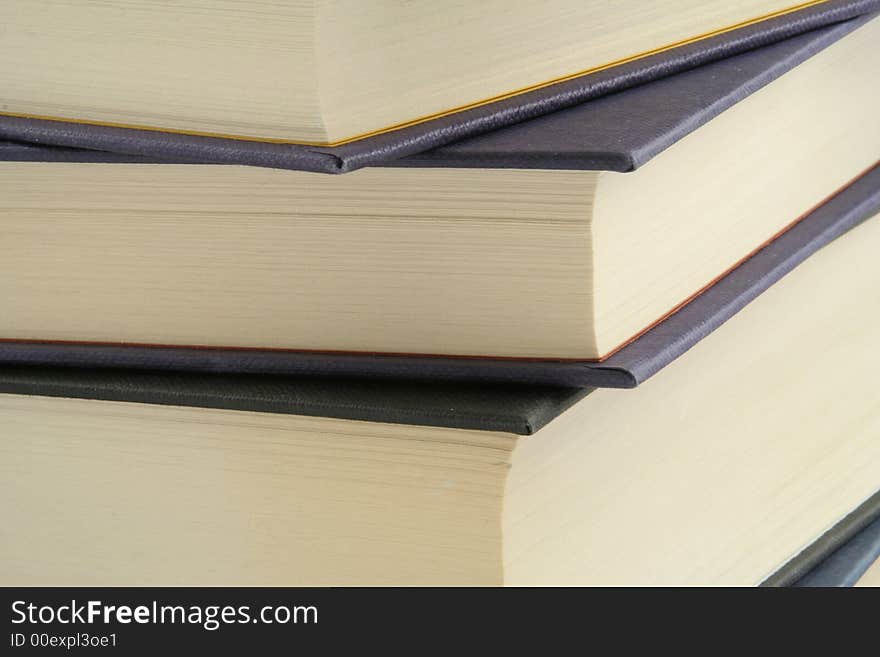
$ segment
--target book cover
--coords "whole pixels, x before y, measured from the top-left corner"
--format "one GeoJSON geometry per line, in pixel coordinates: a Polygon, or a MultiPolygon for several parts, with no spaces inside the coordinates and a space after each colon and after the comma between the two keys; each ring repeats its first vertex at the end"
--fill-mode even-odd
{"type": "Polygon", "coordinates": [[[342,173],[367,166],[491,166],[631,170],[701,124],[855,28],[880,6],[880,0],[827,0],[799,10],[526,93],[334,147],[317,147],[208,137],[0,115],[0,140],[115,153],[111,156],[65,150],[52,154],[37,147],[8,144],[0,149],[0,159],[60,159],[66,161],[142,161],[240,164],[328,173],[342,173]],[[576,110],[543,122],[523,122],[576,106],[576,110]],[[607,101],[599,105],[589,101],[602,97],[607,101]],[[460,142],[489,132],[488,137],[460,142]],[[454,147],[440,148],[457,141],[454,147]]]}
{"type": "Polygon", "coordinates": [[[826,558],[817,566],[793,585],[797,587],[853,587],[868,570],[880,557],[880,518],[876,518],[826,558]]]}
{"type": "Polygon", "coordinates": [[[764,582],[762,586],[827,587],[853,586],[864,573],[880,556],[880,492],[869,498],[764,582]]]}
{"type": "Polygon", "coordinates": [[[62,367],[17,367],[0,365],[0,393],[5,393],[212,408],[245,411],[278,413],[391,423],[504,432],[520,435],[531,435],[589,393],[591,389],[554,386],[435,382],[417,382],[390,379],[382,381],[337,377],[303,377],[93,369],[62,367]]]}

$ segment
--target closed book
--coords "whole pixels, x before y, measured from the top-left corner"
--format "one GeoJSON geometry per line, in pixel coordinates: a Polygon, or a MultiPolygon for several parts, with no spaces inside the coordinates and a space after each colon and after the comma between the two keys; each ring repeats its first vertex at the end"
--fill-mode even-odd
{"type": "Polygon", "coordinates": [[[204,374],[63,368],[5,367],[0,372],[0,505],[5,556],[0,567],[4,583],[21,585],[238,584],[242,585],[425,584],[773,584],[811,566],[876,517],[880,453],[876,393],[878,297],[880,223],[869,220],[822,249],[645,385],[630,391],[533,386],[204,374]]]}
{"type": "Polygon", "coordinates": [[[340,174],[367,166],[499,166],[631,170],[680,136],[847,31],[846,21],[878,11],[879,0],[827,0],[794,6],[792,10],[730,30],[531,91],[334,146],[301,145],[99,125],[94,123],[32,118],[21,112],[0,111],[0,139],[34,144],[112,152],[113,156],[63,150],[55,154],[0,152],[0,157],[58,158],[63,160],[194,162],[248,165],[340,174]],[[571,120],[561,126],[559,119],[512,133],[497,130],[579,105],[571,120]],[[631,98],[642,110],[619,117],[620,104],[612,100],[620,92],[671,77],[669,87],[650,85],[631,98]],[[586,102],[609,96],[610,106],[586,102]],[[488,133],[488,139],[468,140],[488,133]]]}
{"type": "Polygon", "coordinates": [[[590,387],[632,388],[644,382],[698,343],[823,246],[880,211],[880,168],[873,169],[815,210],[658,324],[603,362],[574,362],[473,358],[455,358],[253,350],[72,343],[19,340],[0,340],[0,363],[7,365],[29,365],[183,371],[211,373],[365,377],[369,378],[514,383],[590,387]]]}

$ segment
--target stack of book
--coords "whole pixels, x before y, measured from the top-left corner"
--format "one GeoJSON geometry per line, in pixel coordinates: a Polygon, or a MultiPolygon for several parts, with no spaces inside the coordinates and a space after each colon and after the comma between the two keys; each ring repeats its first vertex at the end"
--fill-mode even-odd
{"type": "Polygon", "coordinates": [[[0,8],[6,33],[0,44],[0,470],[0,576],[6,584],[358,585],[363,584],[773,584],[854,582],[880,551],[880,393],[877,389],[880,258],[880,74],[880,1],[742,0],[475,2],[217,2],[129,0],[111,3],[13,1],[0,8]]]}

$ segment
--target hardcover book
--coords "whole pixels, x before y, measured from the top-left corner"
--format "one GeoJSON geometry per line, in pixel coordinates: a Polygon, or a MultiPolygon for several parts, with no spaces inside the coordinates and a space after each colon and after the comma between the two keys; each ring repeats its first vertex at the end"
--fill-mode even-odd
{"type": "Polygon", "coordinates": [[[198,372],[368,377],[372,379],[404,378],[416,380],[464,381],[623,388],[630,388],[641,384],[703,339],[816,251],[880,210],[880,168],[873,169],[675,312],[603,362],[572,362],[558,361],[332,354],[255,350],[237,350],[14,340],[0,340],[0,364],[185,371],[198,372]]]}
{"type": "Polygon", "coordinates": [[[153,585],[514,584],[771,584],[795,580],[866,527],[877,516],[880,456],[875,325],[879,322],[880,222],[867,221],[817,253],[649,382],[633,391],[511,385],[457,384],[17,367],[0,370],[0,507],[4,552],[0,575],[6,584],[153,585]]]}
{"type": "Polygon", "coordinates": [[[8,29],[0,47],[0,137],[171,160],[255,165],[337,173],[383,163],[516,123],[877,10],[879,0],[741,0],[737,2],[683,0],[646,3],[557,0],[550,2],[457,2],[439,9],[434,3],[379,0],[364,2],[265,3],[258,12],[230,0],[197,7],[193,1],[166,4],[137,0],[109,4],[20,0],[4,2],[0,20],[8,29]]]}
{"type": "Polygon", "coordinates": [[[429,153],[411,166],[368,169],[340,177],[232,166],[122,162],[68,152],[11,144],[0,182],[9,256],[0,263],[0,285],[10,302],[0,324],[3,362],[70,362],[91,358],[93,363],[250,371],[493,378],[631,387],[671,360],[807,254],[873,211],[874,171],[835,195],[874,163],[880,150],[880,95],[872,81],[879,63],[880,22],[864,17],[480,138],[482,143],[457,145],[446,163],[469,161],[469,166],[439,166],[429,153]],[[556,157],[567,134],[588,160],[632,125],[644,125],[646,131],[626,142],[629,160],[617,168],[641,165],[632,173],[552,168],[577,158],[556,157]],[[744,266],[748,276],[711,302],[708,294],[744,266]],[[644,119],[663,97],[671,110],[651,124],[644,119]],[[785,265],[759,254],[781,248],[787,255],[785,265]],[[616,123],[619,132],[583,128],[616,123]],[[536,168],[509,168],[517,158],[536,168]]]}

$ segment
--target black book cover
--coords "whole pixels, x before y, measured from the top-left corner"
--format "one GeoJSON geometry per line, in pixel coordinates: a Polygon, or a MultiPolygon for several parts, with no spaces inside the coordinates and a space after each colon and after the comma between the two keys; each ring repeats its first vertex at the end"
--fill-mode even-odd
{"type": "Polygon", "coordinates": [[[297,377],[270,375],[239,375],[96,369],[0,366],[0,393],[6,393],[226,409],[231,410],[279,413],[367,421],[505,432],[520,435],[532,434],[589,393],[591,389],[534,385],[421,382],[402,380],[375,381],[353,378],[297,377]]]}

